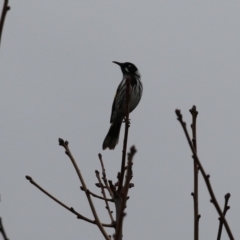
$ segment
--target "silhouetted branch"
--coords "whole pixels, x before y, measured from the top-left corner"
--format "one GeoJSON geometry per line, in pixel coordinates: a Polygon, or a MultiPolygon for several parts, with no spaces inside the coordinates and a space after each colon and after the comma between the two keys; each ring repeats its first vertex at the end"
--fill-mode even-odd
{"type": "Polygon", "coordinates": [[[112,215],[112,210],[111,212],[110,207],[107,200],[104,188],[100,178],[99,172],[97,170],[95,171],[96,175],[96,176],[99,182],[101,189],[102,194],[104,199],[105,199],[106,208],[110,217],[112,223],[115,222],[112,215]]]}
{"type": "Polygon", "coordinates": [[[9,240],[6,235],[2,222],[2,220],[0,217],[0,231],[2,234],[4,240],[9,240]]]}
{"type": "Polygon", "coordinates": [[[128,199],[128,191],[130,187],[130,182],[132,178],[133,174],[132,172],[133,158],[136,152],[135,146],[133,146],[130,148],[130,152],[128,154],[128,160],[126,178],[125,183],[123,187],[121,197],[122,195],[121,201],[115,205],[119,205],[117,204],[121,205],[116,207],[120,208],[119,210],[119,215],[117,221],[116,228],[116,232],[115,239],[122,239],[122,229],[123,219],[125,215],[124,210],[126,207],[126,203],[128,199]]]}
{"type": "Polygon", "coordinates": [[[230,239],[233,240],[234,240],[234,238],[231,231],[227,221],[224,216],[218,203],[214,193],[209,179],[211,175],[207,175],[205,172],[204,168],[203,168],[201,163],[194,148],[190,138],[186,127],[186,123],[183,121],[181,111],[177,109],[176,110],[175,112],[177,116],[177,119],[180,123],[183,129],[189,145],[193,154],[194,161],[196,161],[199,168],[204,179],[210,195],[211,196],[211,200],[210,200],[214,205],[218,213],[222,220],[227,232],[230,239]]]}
{"type": "Polygon", "coordinates": [[[78,167],[74,158],[68,146],[68,142],[63,140],[64,139],[59,138],[59,145],[64,147],[66,155],[69,157],[76,171],[83,188],[89,203],[91,209],[95,220],[97,225],[105,238],[105,239],[110,240],[109,236],[106,232],[101,223],[99,219],[93,203],[91,197],[91,196],[88,190],[82,175],[79,168],[78,167]]]}
{"type": "MultiPolygon", "coordinates": [[[[200,217],[198,207],[198,169],[197,162],[195,161],[193,161],[194,173],[194,192],[192,193],[194,204],[194,240],[198,240],[199,238],[199,221],[200,217]]],[[[196,123],[198,112],[196,108],[196,106],[194,106],[189,110],[192,116],[192,122],[191,126],[192,130],[192,144],[194,148],[196,153],[197,153],[197,140],[196,127],[196,123]]]]}
{"type": "Polygon", "coordinates": [[[98,156],[101,164],[102,172],[102,178],[106,188],[107,188],[107,189],[109,193],[112,198],[114,197],[113,194],[113,193],[109,185],[106,177],[106,173],[102,158],[102,156],[99,152],[98,156]]]}
{"type": "Polygon", "coordinates": [[[3,5],[1,17],[0,22],[0,44],[1,46],[2,35],[4,23],[6,16],[7,12],[10,10],[10,6],[8,4],[9,1],[8,0],[4,0],[4,4],[3,5]]]}
{"type": "MultiPolygon", "coordinates": [[[[228,202],[230,197],[230,193],[227,193],[225,196],[225,202],[223,211],[223,215],[225,216],[227,212],[230,208],[230,206],[228,206],[228,202]]],[[[220,240],[221,238],[222,229],[223,225],[223,220],[222,222],[221,218],[219,218],[219,228],[218,233],[217,240],[220,240]]]]}
{"type": "MultiPolygon", "coordinates": [[[[49,193],[34,181],[30,176],[26,176],[26,179],[30,181],[31,185],[32,184],[45,194],[59,204],[63,207],[76,215],[78,219],[81,219],[93,224],[96,224],[96,221],[92,220],[88,218],[87,218],[76,211],[75,211],[73,207],[69,207],[63,203],[59,200],[49,193]]],[[[113,227],[113,225],[111,224],[102,224],[103,226],[108,227],[113,227]]]]}
{"type": "MultiPolygon", "coordinates": [[[[92,192],[89,190],[88,191],[90,194],[91,195],[96,198],[103,200],[105,200],[110,202],[114,202],[113,199],[107,198],[105,198],[92,192]]],[[[80,189],[83,191],[84,191],[83,187],[81,185],[80,189]]]]}

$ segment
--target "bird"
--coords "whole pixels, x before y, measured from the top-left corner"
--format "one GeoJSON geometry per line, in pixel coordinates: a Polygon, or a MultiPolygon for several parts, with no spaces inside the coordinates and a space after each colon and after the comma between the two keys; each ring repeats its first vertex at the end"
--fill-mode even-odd
{"type": "Polygon", "coordinates": [[[108,148],[113,151],[118,142],[121,127],[123,120],[126,115],[126,83],[127,83],[126,79],[130,79],[130,87],[129,91],[130,96],[129,103],[129,112],[133,111],[136,107],[140,101],[142,96],[143,86],[141,81],[141,77],[140,73],[137,68],[133,63],[128,62],[122,63],[114,61],[112,62],[120,66],[123,76],[123,78],[118,87],[116,93],[112,106],[112,110],[110,120],[111,125],[107,134],[103,142],[102,149],[104,150],[108,148]]]}

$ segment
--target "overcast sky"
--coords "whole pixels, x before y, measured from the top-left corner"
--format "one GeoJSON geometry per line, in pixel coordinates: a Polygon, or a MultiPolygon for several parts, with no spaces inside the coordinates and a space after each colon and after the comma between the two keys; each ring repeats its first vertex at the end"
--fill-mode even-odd
{"type": "MultiPolygon", "coordinates": [[[[141,102],[130,116],[131,124],[129,135],[129,146],[134,144],[138,151],[134,159],[134,187],[130,191],[130,199],[127,205],[127,216],[124,222],[124,239],[193,239],[193,201],[190,194],[193,189],[193,166],[189,147],[174,112],[176,108],[180,108],[189,127],[191,117],[188,110],[195,104],[199,112],[198,121],[198,150],[200,159],[207,173],[211,174],[211,181],[218,201],[223,208],[225,194],[231,192],[231,197],[229,203],[231,207],[227,214],[227,218],[235,239],[240,239],[240,95],[240,1],[118,1],[10,0],[11,9],[7,14],[0,51],[0,109],[1,113],[0,122],[1,129],[0,148],[1,157],[0,172],[0,191],[1,195],[0,212],[8,236],[11,240],[22,239],[30,240],[55,239],[61,240],[70,239],[103,239],[97,227],[80,220],[45,196],[25,179],[25,175],[29,175],[48,191],[89,218],[93,218],[84,193],[79,190],[80,183],[71,163],[58,143],[59,137],[69,141],[72,152],[77,160],[89,189],[95,192],[101,193],[95,186],[96,180],[94,171],[101,168],[96,154],[102,153],[109,179],[115,180],[120,167],[123,135],[122,128],[119,144],[114,151],[107,150],[102,151],[101,146],[110,124],[111,106],[116,89],[122,77],[121,69],[111,61],[133,62],[141,73],[144,90],[141,102]]],[[[210,198],[203,181],[200,176],[200,240],[216,239],[218,227],[218,215],[210,202],[210,198]]],[[[94,200],[99,214],[104,223],[110,222],[104,204],[94,200]]],[[[224,229],[222,240],[228,239],[224,229]]],[[[108,229],[109,234],[113,233],[112,229],[108,229]]]]}

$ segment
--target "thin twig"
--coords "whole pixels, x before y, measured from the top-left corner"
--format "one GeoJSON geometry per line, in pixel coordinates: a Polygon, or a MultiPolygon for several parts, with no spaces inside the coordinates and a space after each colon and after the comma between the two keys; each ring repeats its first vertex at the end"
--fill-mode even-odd
{"type": "Polygon", "coordinates": [[[8,4],[9,1],[8,0],[4,0],[4,4],[3,5],[1,17],[0,22],[0,44],[1,46],[2,35],[4,23],[6,16],[7,12],[10,10],[10,6],[8,4]]]}
{"type": "Polygon", "coordinates": [[[114,195],[109,185],[107,180],[106,173],[104,165],[102,158],[102,156],[99,152],[98,156],[101,164],[102,170],[102,178],[106,188],[107,188],[107,189],[109,193],[112,198],[114,197],[114,195]]]}
{"type": "Polygon", "coordinates": [[[196,161],[199,168],[204,179],[210,195],[211,197],[211,201],[214,205],[218,213],[222,220],[227,232],[230,239],[233,240],[234,240],[234,238],[231,231],[227,221],[224,216],[218,203],[214,193],[209,179],[211,175],[207,175],[205,172],[204,168],[203,168],[201,163],[193,146],[190,138],[186,127],[186,123],[183,121],[181,111],[177,109],[176,111],[177,119],[180,123],[183,129],[189,145],[193,154],[194,160],[195,161],[196,161]]]}
{"type": "Polygon", "coordinates": [[[116,192],[116,188],[113,184],[111,180],[108,180],[109,186],[113,194],[114,198],[118,195],[117,190],[116,192]]]}
{"type": "Polygon", "coordinates": [[[2,234],[4,240],[9,240],[6,235],[2,222],[2,220],[0,217],[0,231],[2,234]]]}
{"type": "Polygon", "coordinates": [[[126,204],[128,197],[128,192],[130,184],[130,182],[132,178],[132,174],[133,156],[135,155],[136,151],[135,145],[130,148],[130,152],[128,154],[128,160],[126,178],[125,183],[122,190],[122,194],[120,210],[120,214],[116,230],[116,239],[121,239],[122,229],[123,220],[125,215],[124,210],[126,208],[126,204]]]}
{"type": "MultiPolygon", "coordinates": [[[[88,191],[90,194],[91,195],[94,197],[105,201],[114,202],[113,199],[108,198],[104,198],[101,196],[94,193],[89,190],[88,191]]],[[[79,188],[83,191],[85,190],[81,187],[79,188]]]]}
{"type": "Polygon", "coordinates": [[[128,133],[129,125],[129,109],[130,91],[130,84],[131,80],[132,79],[128,78],[126,80],[126,110],[125,125],[125,129],[124,138],[122,154],[122,160],[120,176],[118,189],[118,193],[120,193],[123,186],[123,182],[125,170],[125,164],[127,148],[128,133]]]}
{"type": "Polygon", "coordinates": [[[64,147],[66,155],[69,157],[76,171],[80,181],[82,185],[87,198],[91,209],[95,220],[96,222],[96,224],[102,233],[105,238],[105,239],[110,240],[109,236],[106,232],[101,223],[99,219],[90,194],[88,190],[82,175],[79,168],[78,167],[76,162],[68,146],[68,141],[64,141],[63,139],[59,138],[59,145],[64,147]]]}
{"type": "MultiPolygon", "coordinates": [[[[230,193],[227,193],[225,196],[225,202],[223,211],[223,215],[225,216],[227,212],[230,208],[230,206],[228,206],[228,202],[230,197],[230,193]]],[[[222,229],[223,225],[223,220],[222,222],[221,218],[219,218],[219,228],[218,233],[217,240],[220,240],[221,238],[222,229]]]]}
{"type": "Polygon", "coordinates": [[[102,195],[103,193],[103,197],[105,200],[106,208],[110,217],[112,223],[115,222],[112,215],[112,212],[109,205],[107,199],[106,201],[106,196],[105,191],[103,187],[103,184],[102,184],[100,176],[98,171],[95,171],[97,179],[98,179],[101,189],[102,195]]]}
{"type": "MultiPolygon", "coordinates": [[[[31,178],[33,177],[27,176],[26,175],[26,179],[29,180],[31,184],[32,184],[45,194],[59,204],[63,207],[76,215],[78,219],[81,219],[90,223],[95,224],[96,224],[96,221],[90,219],[82,215],[76,211],[75,211],[73,207],[69,207],[63,203],[59,200],[49,193],[39,185],[31,178]]],[[[113,227],[113,225],[111,224],[101,224],[105,227],[113,227]]]]}
{"type": "MultiPolygon", "coordinates": [[[[193,161],[194,175],[194,192],[192,193],[194,204],[194,240],[198,240],[199,238],[199,221],[200,217],[198,207],[198,169],[197,162],[195,161],[193,161]]],[[[194,148],[196,153],[197,153],[197,141],[196,124],[198,112],[196,108],[196,106],[194,106],[189,110],[192,116],[192,122],[191,126],[192,130],[192,144],[194,148]]]]}

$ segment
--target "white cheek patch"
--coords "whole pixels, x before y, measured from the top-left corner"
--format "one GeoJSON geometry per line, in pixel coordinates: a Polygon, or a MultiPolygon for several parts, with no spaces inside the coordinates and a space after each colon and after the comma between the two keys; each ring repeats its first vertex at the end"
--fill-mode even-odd
{"type": "Polygon", "coordinates": [[[136,76],[140,77],[140,72],[137,70],[135,73],[136,76]]]}

